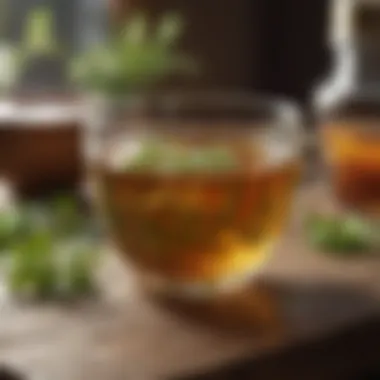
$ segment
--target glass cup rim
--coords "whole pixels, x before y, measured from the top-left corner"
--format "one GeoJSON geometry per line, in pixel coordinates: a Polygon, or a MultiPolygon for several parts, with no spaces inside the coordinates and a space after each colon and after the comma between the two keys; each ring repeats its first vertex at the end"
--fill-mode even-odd
{"type": "Polygon", "coordinates": [[[290,142],[298,148],[304,146],[304,140],[302,124],[302,113],[299,106],[296,102],[284,97],[262,94],[252,91],[200,90],[177,91],[158,91],[151,93],[138,93],[114,97],[96,97],[90,103],[92,111],[93,123],[86,123],[92,129],[94,122],[102,130],[112,130],[125,131],[132,135],[141,136],[159,133],[166,135],[174,134],[186,136],[186,134],[204,136],[237,137],[263,135],[269,138],[290,142]]]}
{"type": "Polygon", "coordinates": [[[291,124],[295,127],[300,126],[302,114],[301,110],[297,102],[288,98],[273,95],[261,94],[257,92],[239,91],[201,90],[177,91],[158,91],[150,93],[138,93],[114,97],[103,96],[94,98],[91,103],[93,111],[96,113],[103,109],[110,116],[114,112],[121,115],[126,111],[130,117],[135,115],[153,119],[170,120],[170,119],[200,121],[203,117],[207,120],[220,120],[237,121],[242,120],[250,122],[260,121],[264,124],[275,122],[280,122],[283,128],[288,129],[291,124]]]}
{"type": "Polygon", "coordinates": [[[300,111],[300,107],[296,101],[289,97],[270,94],[266,94],[254,91],[202,90],[181,91],[177,90],[164,90],[145,93],[136,93],[114,96],[105,95],[95,96],[95,98],[108,103],[116,103],[123,105],[137,104],[146,100],[153,99],[161,104],[165,104],[169,101],[176,101],[177,105],[185,105],[189,103],[194,103],[197,105],[205,107],[210,106],[236,106],[237,108],[257,106],[270,107],[276,108],[279,107],[300,111]]]}

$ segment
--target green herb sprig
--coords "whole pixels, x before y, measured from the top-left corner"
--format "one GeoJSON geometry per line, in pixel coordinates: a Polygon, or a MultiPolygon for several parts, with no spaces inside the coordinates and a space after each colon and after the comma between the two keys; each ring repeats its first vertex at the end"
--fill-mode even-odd
{"type": "Polygon", "coordinates": [[[155,84],[170,75],[181,73],[194,73],[196,70],[194,62],[187,56],[176,51],[177,44],[183,33],[184,26],[181,17],[174,13],[168,13],[160,19],[156,28],[152,30],[147,17],[139,12],[130,17],[129,21],[118,35],[109,39],[105,44],[93,48],[74,60],[72,67],[72,76],[74,81],[87,90],[104,94],[123,94],[142,89],[155,84]]]}
{"type": "Polygon", "coordinates": [[[91,295],[96,289],[95,278],[94,274],[99,256],[97,246],[97,241],[94,237],[93,230],[97,228],[83,214],[73,198],[69,197],[61,197],[42,203],[24,205],[16,212],[17,218],[8,214],[0,214],[0,249],[4,254],[5,261],[8,265],[6,278],[10,291],[17,296],[35,299],[69,299],[91,295]]]}
{"type": "Polygon", "coordinates": [[[350,256],[370,252],[377,244],[376,234],[372,224],[361,219],[350,216],[346,217],[334,216],[329,216],[316,214],[309,217],[306,223],[306,232],[311,245],[324,252],[341,256],[350,256]]]}

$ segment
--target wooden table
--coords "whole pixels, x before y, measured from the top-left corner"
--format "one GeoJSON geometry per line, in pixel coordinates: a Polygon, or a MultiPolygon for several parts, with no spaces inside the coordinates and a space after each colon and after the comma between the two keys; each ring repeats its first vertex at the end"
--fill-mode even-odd
{"type": "Polygon", "coordinates": [[[310,250],[302,237],[302,214],[311,208],[331,208],[324,187],[315,183],[303,189],[296,203],[296,214],[271,262],[254,285],[241,294],[229,295],[209,303],[187,304],[164,300],[150,299],[137,291],[130,276],[113,256],[104,263],[100,278],[104,291],[99,301],[69,306],[14,306],[4,298],[0,308],[0,361],[23,371],[33,380],[81,380],[220,379],[319,379],[348,379],[345,375],[380,366],[380,256],[376,255],[347,260],[326,257],[310,250]]]}

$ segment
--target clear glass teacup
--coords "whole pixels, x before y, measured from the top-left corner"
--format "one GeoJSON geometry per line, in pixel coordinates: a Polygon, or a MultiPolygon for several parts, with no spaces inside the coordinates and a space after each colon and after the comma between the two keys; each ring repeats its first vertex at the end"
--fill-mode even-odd
{"type": "Polygon", "coordinates": [[[97,194],[96,198],[109,227],[109,231],[123,258],[135,269],[135,273],[155,290],[184,295],[204,295],[243,285],[255,275],[267,261],[286,221],[300,172],[301,140],[298,110],[286,101],[236,94],[204,93],[185,95],[158,95],[102,100],[93,105],[86,133],[86,154],[97,194]]]}

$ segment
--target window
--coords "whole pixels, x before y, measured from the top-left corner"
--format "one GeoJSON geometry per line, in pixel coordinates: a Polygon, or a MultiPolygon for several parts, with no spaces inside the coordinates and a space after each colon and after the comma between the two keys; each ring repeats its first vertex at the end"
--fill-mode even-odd
{"type": "MultiPolygon", "coordinates": [[[[20,41],[23,33],[24,23],[29,12],[36,6],[47,6],[51,8],[55,16],[58,38],[63,49],[67,52],[67,56],[76,51],[83,49],[86,45],[98,41],[104,34],[106,26],[106,2],[102,0],[0,0],[8,3],[9,22],[6,26],[7,34],[11,41],[16,42],[20,41]]],[[[29,72],[23,80],[24,86],[29,86],[35,83],[42,83],[59,86],[63,84],[61,76],[63,63],[61,59],[60,62],[45,62],[42,64],[31,65],[29,72]]]]}

